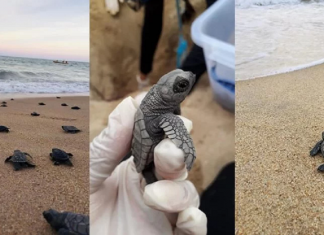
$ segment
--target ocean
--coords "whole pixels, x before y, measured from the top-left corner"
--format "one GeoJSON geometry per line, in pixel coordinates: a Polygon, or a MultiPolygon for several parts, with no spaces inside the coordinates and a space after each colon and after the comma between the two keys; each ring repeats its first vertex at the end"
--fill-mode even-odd
{"type": "Polygon", "coordinates": [[[294,0],[236,0],[236,32],[235,36],[236,40],[236,80],[244,80],[292,71],[324,63],[324,0],[315,0],[306,1],[294,0]]]}
{"type": "Polygon", "coordinates": [[[76,62],[68,61],[68,64],[55,64],[52,60],[12,57],[0,56],[0,94],[15,93],[33,93],[44,94],[48,93],[52,94],[57,93],[89,93],[89,63],[85,62],[76,62]]]}

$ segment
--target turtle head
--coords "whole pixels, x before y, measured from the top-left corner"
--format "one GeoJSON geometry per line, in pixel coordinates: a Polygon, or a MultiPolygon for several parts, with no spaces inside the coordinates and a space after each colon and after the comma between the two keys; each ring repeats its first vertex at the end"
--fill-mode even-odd
{"type": "Polygon", "coordinates": [[[163,100],[169,103],[176,104],[176,105],[181,103],[186,97],[192,88],[192,87],[195,82],[196,76],[191,72],[186,72],[180,69],[176,69],[163,76],[157,83],[158,89],[160,95],[163,100]]]}

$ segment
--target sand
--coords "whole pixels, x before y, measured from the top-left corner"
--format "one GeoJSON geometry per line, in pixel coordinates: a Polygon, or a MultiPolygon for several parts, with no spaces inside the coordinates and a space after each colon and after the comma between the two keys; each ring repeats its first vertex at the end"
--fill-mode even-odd
{"type": "MultiPolygon", "coordinates": [[[[31,98],[7,100],[7,108],[0,107],[0,124],[12,128],[10,133],[0,133],[0,214],[0,234],[56,234],[42,216],[43,211],[51,208],[61,211],[69,211],[79,213],[88,214],[89,200],[89,97],[82,97],[64,97],[60,99],[52,98],[31,98]],[[14,172],[12,164],[4,164],[4,159],[11,155],[16,148],[29,153],[33,156],[36,167],[14,172]],[[54,166],[49,157],[52,147],[60,148],[74,155],[72,160],[74,167],[62,166],[54,166]],[[83,131],[75,135],[65,133],[61,130],[61,125],[73,125],[83,131]],[[40,117],[33,117],[29,114],[34,111],[40,113],[40,117]],[[81,110],[70,110],[71,105],[80,106],[81,110]],[[44,102],[47,106],[39,106],[37,102],[44,102]],[[67,103],[70,107],[62,107],[60,103],[67,103]]],[[[5,99],[0,99],[1,103],[5,99]]]]}
{"type": "MultiPolygon", "coordinates": [[[[189,178],[195,185],[199,193],[211,183],[222,168],[228,163],[234,160],[234,114],[225,110],[213,100],[213,95],[206,76],[204,76],[199,83],[194,91],[181,105],[183,116],[193,121],[193,131],[191,135],[197,152],[197,159],[194,164],[193,169],[190,171],[189,178]]],[[[121,101],[121,99],[110,102],[90,100],[90,141],[102,131],[107,126],[108,116],[121,101]]],[[[128,94],[134,98],[139,92],[128,94]]]]}
{"type": "Polygon", "coordinates": [[[237,82],[236,105],[236,205],[236,234],[324,234],[324,191],[323,186],[324,174],[317,173],[317,167],[324,163],[323,158],[319,156],[313,158],[309,156],[309,152],[316,142],[321,139],[321,134],[324,129],[323,117],[324,111],[324,95],[323,91],[324,79],[323,75],[324,65],[309,68],[289,73],[246,81],[237,82]]]}

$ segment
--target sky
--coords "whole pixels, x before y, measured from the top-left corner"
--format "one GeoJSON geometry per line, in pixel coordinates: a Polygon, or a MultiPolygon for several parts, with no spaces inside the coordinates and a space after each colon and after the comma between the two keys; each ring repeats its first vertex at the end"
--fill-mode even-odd
{"type": "Polygon", "coordinates": [[[75,61],[89,61],[89,0],[7,0],[9,1],[1,0],[0,5],[0,56],[6,56],[23,57],[75,61]]]}

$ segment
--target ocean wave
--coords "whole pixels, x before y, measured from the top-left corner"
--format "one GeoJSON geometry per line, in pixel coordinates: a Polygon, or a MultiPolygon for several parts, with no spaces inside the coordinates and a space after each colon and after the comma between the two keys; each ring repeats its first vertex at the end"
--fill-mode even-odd
{"type": "Polygon", "coordinates": [[[265,6],[283,4],[287,4],[285,5],[291,4],[310,3],[315,3],[324,2],[324,0],[235,0],[235,5],[243,8],[247,8],[253,6],[265,6]]]}
{"type": "Polygon", "coordinates": [[[7,70],[0,69],[0,81],[7,80],[11,80],[28,79],[32,79],[43,78],[41,79],[48,78],[62,78],[64,77],[60,75],[55,73],[41,72],[36,73],[28,71],[18,71],[20,72],[7,70]]]}
{"type": "Polygon", "coordinates": [[[258,76],[250,77],[246,78],[236,79],[236,81],[248,80],[253,79],[265,77],[291,72],[300,70],[315,66],[317,65],[324,64],[324,59],[322,59],[320,60],[314,61],[310,63],[298,65],[298,66],[286,68],[271,72],[272,73],[266,73],[258,76]]]}
{"type": "Polygon", "coordinates": [[[0,80],[0,93],[82,93],[89,92],[89,83],[87,82],[25,82],[11,81],[1,82],[0,80]]]}

